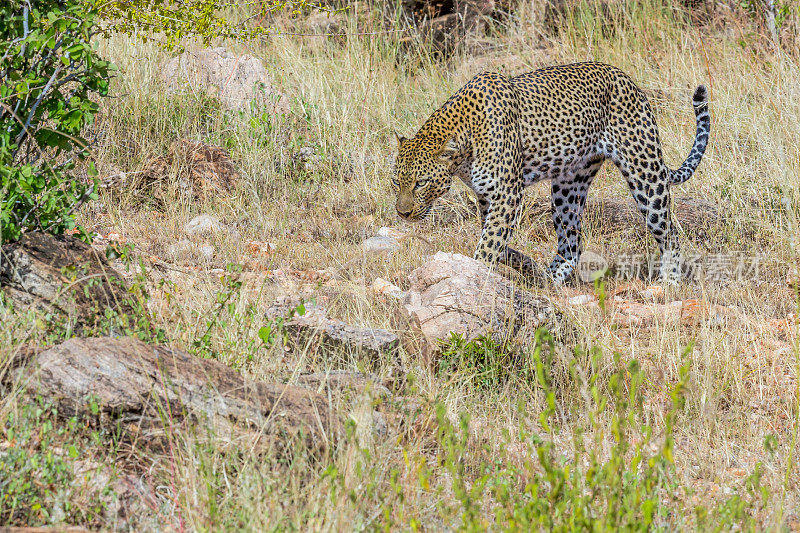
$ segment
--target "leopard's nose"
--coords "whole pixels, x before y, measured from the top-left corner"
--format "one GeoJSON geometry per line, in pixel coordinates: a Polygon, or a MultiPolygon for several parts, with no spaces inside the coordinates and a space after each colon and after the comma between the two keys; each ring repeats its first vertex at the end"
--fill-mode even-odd
{"type": "Polygon", "coordinates": [[[412,212],[411,210],[407,211],[401,211],[399,208],[397,211],[400,216],[404,218],[408,218],[411,214],[412,212]]]}

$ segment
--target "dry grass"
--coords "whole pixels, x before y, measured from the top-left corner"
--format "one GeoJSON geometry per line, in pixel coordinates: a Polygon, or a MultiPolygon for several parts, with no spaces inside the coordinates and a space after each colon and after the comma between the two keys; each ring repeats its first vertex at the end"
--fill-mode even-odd
{"type": "MultiPolygon", "coordinates": [[[[478,238],[478,223],[471,198],[459,183],[424,223],[411,227],[396,220],[388,179],[395,130],[408,136],[456,89],[484,67],[515,74],[550,64],[593,59],[620,66],[653,96],[667,162],[676,168],[688,152],[695,126],[689,98],[697,83],[711,87],[712,137],[700,170],[678,192],[715,201],[736,223],[705,241],[684,235],[684,249],[697,254],[733,250],[767,257],[757,278],[723,284],[693,283],[680,287],[673,298],[698,298],[734,308],[740,317],[721,326],[705,319],[691,325],[661,321],[647,327],[621,327],[604,314],[580,306],[570,310],[582,333],[578,345],[603,349],[599,375],[611,373],[615,351],[625,362],[637,358],[643,370],[643,417],[662,432],[670,388],[678,381],[686,346],[693,344],[686,408],[681,412],[675,436],[676,497],[684,511],[665,518],[662,527],[693,527],[692,510],[697,502],[709,505],[740,489],[757,462],[765,464],[763,482],[773,496],[755,518],[762,528],[800,528],[800,474],[795,466],[800,410],[800,360],[797,343],[797,295],[785,285],[789,265],[798,263],[795,247],[800,200],[800,68],[795,57],[774,53],[743,31],[693,27],[676,14],[648,2],[618,13],[616,30],[610,31],[589,17],[573,16],[558,37],[542,30],[542,14],[527,4],[491,33],[492,50],[475,55],[467,51],[445,61],[425,56],[396,60],[397,42],[386,36],[352,36],[340,41],[317,37],[276,36],[256,44],[229,46],[261,58],[292,106],[290,116],[253,121],[224,114],[213,100],[201,95],[167,96],[161,88],[158,69],[167,56],[156,48],[120,36],[102,44],[102,49],[121,69],[101,123],[107,139],[98,153],[101,172],[137,172],[178,138],[188,137],[228,147],[243,177],[234,196],[196,203],[179,195],[161,211],[139,205],[123,190],[109,191],[81,217],[91,230],[120,233],[143,257],[162,256],[169,245],[184,238],[182,226],[197,213],[211,212],[238,229],[238,235],[211,238],[216,254],[210,265],[176,265],[177,270],[148,270],[146,282],[153,291],[150,311],[171,344],[215,357],[257,379],[288,379],[292,374],[333,368],[364,369],[364,360],[333,361],[312,352],[288,353],[256,342],[265,306],[289,289],[323,299],[338,316],[353,323],[394,328],[392,304],[370,294],[369,286],[377,276],[402,282],[435,249],[471,255],[478,238]],[[403,240],[401,250],[389,258],[362,255],[361,241],[382,226],[395,226],[425,238],[403,240]],[[212,268],[244,262],[243,288],[231,294],[232,310],[220,310],[216,296],[226,288],[212,268]],[[277,283],[265,270],[337,270],[335,282],[309,284],[290,276],[277,283]],[[310,145],[320,158],[313,171],[293,176],[284,170],[293,153],[310,145]],[[271,241],[276,249],[255,268],[246,250],[247,241],[271,241]],[[763,450],[767,434],[778,439],[773,456],[763,450]],[[775,323],[790,318],[782,331],[775,323]],[[208,331],[208,342],[196,343],[208,331]]],[[[284,465],[207,445],[189,433],[175,435],[175,452],[156,456],[134,451],[139,470],[161,487],[158,514],[173,529],[364,529],[392,523],[407,529],[415,521],[430,530],[458,527],[461,519],[441,509],[455,502],[451,476],[438,459],[432,431],[396,431],[398,416],[390,419],[390,438],[373,437],[369,431],[335,451],[328,466],[303,462],[284,465]]],[[[474,452],[465,463],[512,461],[518,442],[512,435],[504,453],[480,443],[500,443],[523,422],[533,427],[546,399],[535,383],[510,382],[500,390],[484,390],[457,376],[436,375],[420,367],[413,353],[404,353],[401,362],[379,361],[370,369],[383,377],[409,374],[409,380],[391,414],[415,404],[422,413],[405,421],[424,429],[439,402],[452,420],[467,411],[473,420],[474,452]]],[[[585,422],[585,390],[569,384],[570,352],[564,352],[553,363],[560,409],[569,414],[553,434],[557,444],[567,453],[575,425],[585,422]]],[[[653,252],[655,245],[641,228],[612,228],[588,227],[586,247],[608,255],[653,252]]],[[[549,261],[556,244],[551,228],[521,226],[513,242],[543,264],[549,261]]],[[[3,334],[3,355],[28,340],[47,341],[44,332],[19,317],[3,334]]],[[[591,191],[596,198],[628,195],[617,169],[606,165],[591,191]]],[[[369,397],[337,400],[362,425],[369,397]]],[[[589,285],[540,291],[555,298],[594,291],[589,285]]],[[[20,410],[15,399],[0,400],[0,416],[20,410]]],[[[530,199],[547,194],[546,184],[528,191],[530,199]]],[[[485,502],[481,511],[488,525],[494,512],[485,502]]],[[[577,366],[588,375],[594,372],[586,357],[577,366]]]]}

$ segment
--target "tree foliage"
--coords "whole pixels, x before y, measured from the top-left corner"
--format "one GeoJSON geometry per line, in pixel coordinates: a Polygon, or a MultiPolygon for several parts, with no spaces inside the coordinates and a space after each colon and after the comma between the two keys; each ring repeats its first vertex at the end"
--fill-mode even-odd
{"type": "MultiPolygon", "coordinates": [[[[94,196],[95,185],[75,177],[76,163],[89,158],[93,140],[84,137],[98,110],[97,95],[106,97],[114,66],[100,57],[92,41],[98,30],[98,10],[80,0],[12,0],[0,4],[0,189],[2,193],[0,220],[3,241],[18,239],[24,231],[39,230],[60,234],[75,227],[74,212],[81,203],[94,196]]],[[[93,164],[88,161],[89,175],[95,175],[93,164]]],[[[85,238],[87,232],[78,228],[85,238]]]]}
{"type": "Polygon", "coordinates": [[[269,32],[269,26],[263,23],[276,11],[287,11],[298,12],[312,9],[327,10],[321,6],[312,4],[309,0],[259,0],[244,2],[233,2],[225,0],[185,0],[178,2],[171,0],[87,0],[93,2],[103,17],[114,23],[108,30],[137,36],[144,40],[155,40],[168,50],[181,49],[187,37],[199,39],[206,47],[215,39],[249,40],[265,35],[269,32]]]}

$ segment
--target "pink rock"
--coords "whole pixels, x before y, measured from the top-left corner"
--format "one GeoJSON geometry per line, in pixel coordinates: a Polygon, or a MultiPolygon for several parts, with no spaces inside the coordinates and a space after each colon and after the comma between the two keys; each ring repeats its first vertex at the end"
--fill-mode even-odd
{"type": "Polygon", "coordinates": [[[530,342],[536,329],[544,326],[557,337],[565,336],[571,329],[561,313],[550,300],[515,286],[507,279],[489,269],[483,263],[462,255],[438,252],[433,258],[410,274],[411,287],[402,303],[402,317],[405,327],[399,327],[407,332],[404,344],[410,353],[419,352],[429,364],[438,352],[440,341],[449,339],[453,332],[471,340],[483,336],[491,336],[498,340],[508,340],[521,344],[530,342]]]}

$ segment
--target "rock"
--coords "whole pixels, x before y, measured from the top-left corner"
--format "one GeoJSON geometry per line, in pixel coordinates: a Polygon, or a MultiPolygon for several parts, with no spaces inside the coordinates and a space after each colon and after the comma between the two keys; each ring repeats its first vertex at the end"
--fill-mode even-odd
{"type": "Polygon", "coordinates": [[[392,238],[398,240],[404,238],[407,234],[395,228],[391,227],[381,227],[377,232],[377,236],[386,237],[392,238]]]}
{"type": "Polygon", "coordinates": [[[329,398],[332,403],[336,404],[337,400],[345,400],[351,409],[349,417],[356,425],[356,434],[360,447],[367,447],[373,442],[375,437],[383,439],[388,435],[388,425],[384,416],[381,412],[373,410],[376,406],[383,405],[392,398],[392,394],[376,375],[357,372],[335,370],[297,376],[296,381],[297,385],[309,388],[329,398]]]}
{"type": "Polygon", "coordinates": [[[234,190],[239,179],[239,175],[228,151],[221,147],[187,139],[180,139],[171,144],[166,154],[150,160],[146,165],[139,179],[132,183],[129,181],[124,184],[126,191],[131,188],[140,201],[155,199],[162,202],[167,201],[167,194],[173,184],[181,191],[193,198],[201,200],[215,197],[228,195],[234,190]]]}
{"type": "Polygon", "coordinates": [[[27,393],[54,400],[62,416],[92,416],[92,404],[99,408],[101,418],[135,432],[144,431],[147,438],[160,437],[173,426],[178,426],[189,420],[211,425],[216,431],[216,438],[245,439],[248,445],[263,450],[293,446],[293,439],[301,439],[309,448],[324,449],[339,435],[340,422],[323,397],[303,388],[288,385],[250,381],[232,369],[216,361],[197,358],[183,351],[143,343],[135,338],[74,338],[40,353],[28,351],[16,364],[18,377],[24,372],[27,393]]]}
{"type": "Polygon", "coordinates": [[[205,213],[195,217],[186,224],[184,228],[185,233],[190,236],[202,236],[225,231],[227,228],[221,223],[219,219],[211,215],[205,213]]]}
{"type": "Polygon", "coordinates": [[[378,254],[390,254],[399,249],[400,245],[397,239],[387,236],[374,236],[363,241],[362,246],[365,253],[378,254]]]}
{"type": "Polygon", "coordinates": [[[405,292],[397,286],[388,281],[381,278],[376,278],[372,285],[371,289],[375,294],[389,297],[395,299],[401,299],[405,296],[405,292]]]}
{"type": "Polygon", "coordinates": [[[219,47],[184,53],[167,62],[162,69],[162,77],[170,93],[182,90],[201,90],[219,98],[222,105],[226,110],[247,111],[253,109],[260,113],[265,110],[277,114],[284,114],[289,112],[288,99],[274,87],[268,74],[260,60],[250,55],[237,56],[223,47],[219,47]]]}
{"type": "MultiPolygon", "coordinates": [[[[735,309],[710,303],[706,300],[690,299],[673,301],[663,304],[651,300],[655,298],[663,298],[663,293],[650,287],[641,291],[637,291],[635,295],[644,301],[636,301],[617,296],[606,301],[607,320],[617,326],[624,327],[648,327],[658,324],[672,323],[687,326],[694,326],[702,323],[714,327],[722,326],[739,317],[735,309]]],[[[596,299],[587,295],[581,295],[566,299],[566,303],[571,306],[591,308],[599,312],[600,308],[596,299]]],[[[626,287],[618,293],[624,294],[630,292],[630,288],[626,287]]]]}
{"type": "Polygon", "coordinates": [[[199,247],[199,251],[202,258],[207,261],[211,261],[214,256],[216,251],[213,245],[204,245],[199,247]]]}
{"type": "Polygon", "coordinates": [[[612,293],[614,299],[620,298],[627,299],[631,299],[644,302],[664,302],[666,296],[664,288],[658,285],[654,285],[644,286],[641,282],[635,281],[631,281],[620,284],[612,293]]]}
{"type": "Polygon", "coordinates": [[[377,394],[377,396],[384,398],[389,398],[392,394],[376,375],[358,372],[335,370],[333,371],[299,375],[296,379],[296,385],[306,387],[321,393],[332,389],[338,391],[347,389],[356,391],[362,393],[368,390],[377,394]]]}
{"type": "Polygon", "coordinates": [[[577,306],[584,305],[598,301],[594,295],[586,294],[581,294],[568,298],[567,301],[568,304],[577,306]]]}
{"type": "Polygon", "coordinates": [[[120,314],[132,314],[132,309],[123,277],[113,269],[105,257],[84,242],[69,236],[54,237],[48,234],[36,232],[24,234],[20,241],[3,246],[0,256],[0,288],[19,310],[33,309],[54,315],[50,323],[66,320],[67,325],[71,325],[79,329],[94,330],[105,320],[106,308],[120,314]]]}
{"type": "MultiPolygon", "coordinates": [[[[318,350],[340,354],[363,354],[371,361],[378,361],[384,357],[394,358],[398,354],[399,342],[398,336],[384,329],[354,326],[336,319],[329,318],[326,311],[323,307],[308,302],[304,304],[305,311],[303,315],[295,314],[284,323],[288,336],[289,345],[296,350],[318,350]]],[[[278,299],[267,311],[266,317],[272,320],[286,317],[299,305],[299,301],[290,297],[278,299]]]]}
{"type": "Polygon", "coordinates": [[[800,286],[800,269],[796,266],[790,266],[787,271],[786,276],[786,283],[787,287],[793,290],[797,290],[800,286]]]}
{"type": "Polygon", "coordinates": [[[483,263],[462,255],[438,252],[433,258],[410,274],[411,287],[402,303],[399,331],[409,331],[403,341],[410,353],[421,353],[426,362],[431,363],[439,350],[439,341],[449,339],[452,331],[470,340],[483,336],[491,336],[499,340],[509,340],[523,345],[533,338],[536,328],[545,327],[557,338],[564,339],[572,330],[559,309],[548,299],[516,287],[504,277],[488,269],[483,263]]]}
{"type": "Polygon", "coordinates": [[[165,524],[152,511],[158,508],[161,503],[155,491],[142,477],[118,472],[116,465],[100,463],[90,458],[82,458],[72,463],[73,475],[73,489],[84,495],[90,494],[104,505],[104,516],[107,522],[114,523],[118,530],[128,531],[162,529],[165,524]]]}
{"type": "Polygon", "coordinates": [[[40,527],[34,527],[25,526],[15,527],[4,527],[0,529],[0,533],[88,533],[91,531],[85,527],[75,526],[40,527]]]}
{"type": "Polygon", "coordinates": [[[114,481],[111,487],[113,496],[107,507],[106,515],[111,515],[118,528],[122,530],[136,530],[130,525],[135,523],[139,530],[148,529],[159,529],[164,528],[163,518],[152,512],[161,503],[154,489],[138,476],[128,474],[122,476],[114,481]]]}
{"type": "Polygon", "coordinates": [[[664,301],[666,296],[664,288],[660,286],[649,286],[642,291],[641,295],[644,300],[650,302],[655,302],[664,301]]]}
{"type": "Polygon", "coordinates": [[[372,430],[375,435],[379,437],[384,438],[388,435],[388,426],[387,421],[384,415],[379,411],[373,411],[372,416],[372,430]]]}
{"type": "Polygon", "coordinates": [[[187,239],[183,239],[166,247],[166,256],[173,261],[186,261],[194,258],[196,250],[195,244],[187,239]]]}
{"type": "Polygon", "coordinates": [[[290,156],[290,168],[296,171],[312,172],[319,164],[321,157],[317,154],[317,150],[312,146],[306,146],[301,148],[290,156]]]}

